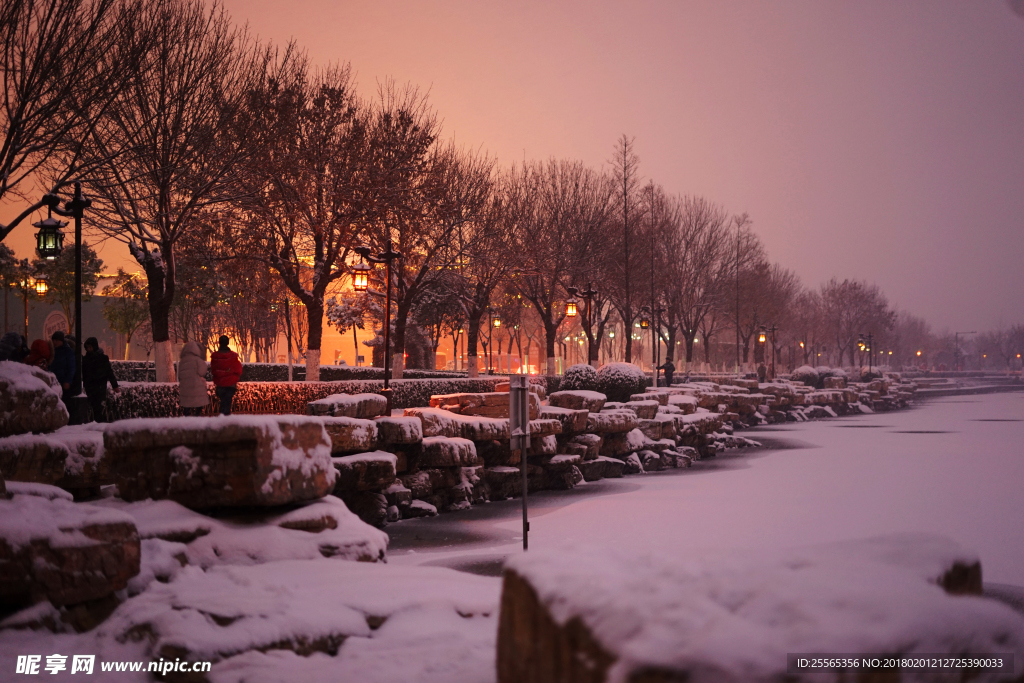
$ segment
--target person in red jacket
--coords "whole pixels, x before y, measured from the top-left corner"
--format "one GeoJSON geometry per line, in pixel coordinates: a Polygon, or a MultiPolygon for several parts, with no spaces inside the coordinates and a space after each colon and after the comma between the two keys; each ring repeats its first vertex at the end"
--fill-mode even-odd
{"type": "Polygon", "coordinates": [[[242,373],[242,365],[237,354],[229,349],[229,337],[222,335],[219,339],[219,350],[211,355],[211,372],[215,386],[215,392],[219,401],[221,415],[230,415],[237,383],[242,373]]]}

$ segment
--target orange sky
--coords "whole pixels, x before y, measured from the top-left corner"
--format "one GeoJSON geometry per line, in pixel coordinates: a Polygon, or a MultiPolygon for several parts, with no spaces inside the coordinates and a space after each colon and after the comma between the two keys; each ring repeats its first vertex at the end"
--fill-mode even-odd
{"type": "MultiPolygon", "coordinates": [[[[1024,288],[1024,18],[1013,13],[1005,0],[802,0],[722,0],[642,2],[369,2],[228,0],[226,9],[260,36],[280,43],[294,37],[317,62],[350,61],[366,94],[387,75],[428,88],[449,134],[465,144],[484,148],[505,163],[527,158],[572,157],[600,167],[610,156],[617,136],[634,135],[644,175],[674,192],[705,195],[736,213],[748,211],[772,258],[795,270],[812,286],[835,275],[876,281],[895,303],[930,320],[939,329],[982,329],[1024,321],[1020,295],[1024,288]]],[[[27,256],[32,228],[21,228],[7,240],[27,256]]],[[[124,247],[108,246],[101,255],[112,264],[124,247]]]]}

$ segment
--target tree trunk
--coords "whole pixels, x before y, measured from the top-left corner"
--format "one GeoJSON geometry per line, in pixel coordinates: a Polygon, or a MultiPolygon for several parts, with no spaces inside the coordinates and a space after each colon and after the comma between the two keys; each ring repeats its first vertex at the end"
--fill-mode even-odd
{"type": "Polygon", "coordinates": [[[322,340],[323,304],[321,299],[314,299],[306,302],[307,316],[307,329],[306,382],[319,381],[321,348],[322,340]]]}
{"type": "Polygon", "coordinates": [[[392,379],[402,379],[404,368],[404,353],[407,328],[408,324],[409,304],[404,300],[397,303],[394,320],[395,324],[394,333],[391,340],[392,352],[392,379]]]}
{"type": "Polygon", "coordinates": [[[482,312],[472,312],[469,317],[466,334],[467,336],[467,356],[466,360],[469,377],[474,378],[479,376],[478,354],[477,352],[479,341],[479,328],[482,315],[482,312]]]}
{"type": "Polygon", "coordinates": [[[146,272],[149,290],[148,297],[157,382],[172,382],[176,381],[169,331],[169,316],[174,294],[173,267],[173,258],[171,250],[167,249],[168,257],[159,261],[153,257],[152,252],[133,249],[134,256],[146,272]],[[166,272],[168,268],[172,268],[171,273],[166,272]]]}
{"type": "Polygon", "coordinates": [[[710,364],[710,336],[705,335],[703,338],[705,363],[710,364]]]}
{"type": "Polygon", "coordinates": [[[556,375],[556,361],[555,350],[557,330],[557,326],[553,325],[548,321],[545,321],[546,363],[546,373],[549,375],[556,375]]]}

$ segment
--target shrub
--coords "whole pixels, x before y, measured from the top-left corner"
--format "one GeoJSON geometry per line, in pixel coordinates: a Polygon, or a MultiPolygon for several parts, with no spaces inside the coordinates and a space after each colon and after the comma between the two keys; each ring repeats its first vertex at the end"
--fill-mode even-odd
{"type": "Polygon", "coordinates": [[[581,390],[596,391],[598,388],[598,371],[588,364],[577,364],[569,367],[565,372],[560,383],[560,390],[581,390]]]}
{"type": "Polygon", "coordinates": [[[794,370],[791,374],[790,378],[794,381],[802,382],[811,387],[819,387],[821,380],[817,371],[810,366],[804,365],[794,370]]]}
{"type": "MultiPolygon", "coordinates": [[[[383,380],[354,380],[349,381],[299,382],[239,382],[233,402],[233,412],[244,414],[305,414],[307,402],[321,399],[333,394],[379,393],[383,388],[383,380]]],[[[177,383],[123,383],[119,394],[108,392],[106,400],[107,411],[111,420],[145,417],[164,417],[180,415],[177,383]]],[[[405,379],[391,381],[393,409],[428,406],[431,395],[458,393],[480,393],[493,391],[496,383],[508,381],[506,376],[494,376],[485,378],[405,379]]],[[[209,389],[210,402],[206,414],[214,414],[219,411],[212,384],[209,389]]]]}
{"type": "MultiPolygon", "coordinates": [[[[322,365],[320,369],[320,381],[383,380],[383,369],[378,367],[361,367],[322,365]]],[[[112,360],[111,364],[115,375],[120,382],[156,382],[155,363],[148,361],[126,361],[112,360]]],[[[284,363],[243,363],[242,382],[288,382],[288,365],[284,363]]],[[[407,370],[404,371],[404,379],[465,378],[467,373],[462,372],[419,370],[407,370]]],[[[305,365],[296,363],[293,367],[293,381],[301,381],[305,380],[305,365]]]]}
{"type": "Polygon", "coordinates": [[[598,379],[598,391],[605,394],[608,400],[614,402],[628,402],[633,394],[643,393],[651,380],[639,367],[630,363],[610,363],[603,366],[597,371],[598,379]]]}

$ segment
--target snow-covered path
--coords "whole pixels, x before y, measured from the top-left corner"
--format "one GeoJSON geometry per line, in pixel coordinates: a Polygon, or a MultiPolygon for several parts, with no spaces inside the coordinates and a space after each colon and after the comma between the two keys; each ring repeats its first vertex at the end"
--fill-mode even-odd
{"type": "MultiPolygon", "coordinates": [[[[585,485],[599,490],[536,495],[531,519],[530,548],[549,548],[575,542],[647,549],[661,547],[703,549],[777,547],[866,537],[893,532],[930,532],[945,535],[980,554],[985,581],[1024,586],[1024,393],[942,398],[923,403],[911,410],[775,427],[742,433],[752,438],[785,443],[784,447],[726,456],[692,471],[673,471],[585,485]]],[[[518,501],[505,501],[486,512],[404,522],[388,529],[393,539],[390,563],[460,566],[497,561],[520,550],[518,501]],[[419,531],[429,533],[432,524],[436,535],[443,536],[438,525],[446,525],[453,538],[475,533],[480,540],[438,548],[421,547],[409,552],[419,531]]]]}

